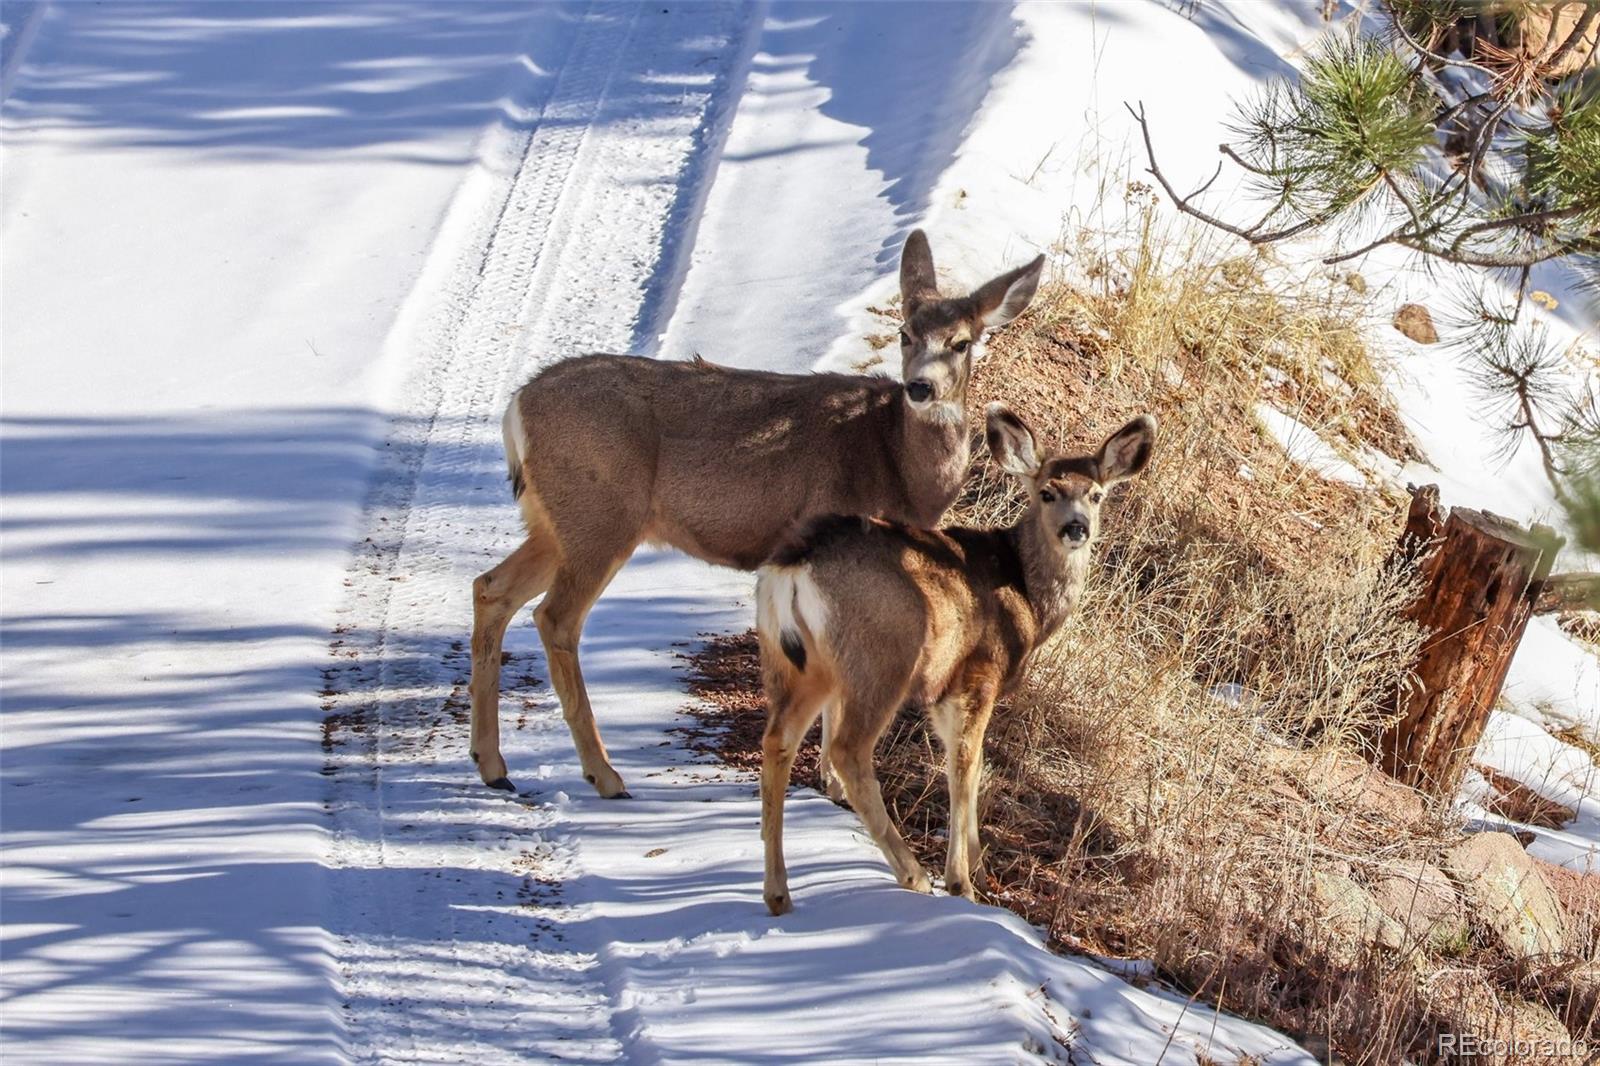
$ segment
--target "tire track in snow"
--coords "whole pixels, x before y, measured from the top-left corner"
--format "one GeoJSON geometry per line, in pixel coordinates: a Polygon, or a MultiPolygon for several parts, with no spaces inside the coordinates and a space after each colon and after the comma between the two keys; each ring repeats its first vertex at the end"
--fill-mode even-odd
{"type": "MultiPolygon", "coordinates": [[[[534,116],[507,105],[511,120],[532,119],[531,128],[491,133],[481,166],[459,195],[419,293],[434,305],[426,320],[396,326],[413,357],[367,505],[324,688],[332,842],[330,925],[337,938],[348,1053],[357,1060],[408,1061],[567,1059],[611,1062],[620,1051],[596,957],[561,942],[561,927],[583,921],[582,908],[562,903],[559,887],[575,861],[561,828],[563,795],[512,802],[479,786],[466,755],[470,579],[516,544],[520,531],[503,483],[498,420],[508,391],[547,358],[586,350],[627,348],[662,312],[650,306],[677,265],[662,254],[701,197],[684,183],[707,181],[729,109],[718,105],[743,68],[750,9],[731,4],[672,6],[601,3],[571,19],[569,47],[534,116]]],[[[574,760],[555,699],[528,672],[531,659],[520,653],[508,663],[503,706],[522,700],[523,715],[507,721],[506,748],[521,766],[574,760]]]]}

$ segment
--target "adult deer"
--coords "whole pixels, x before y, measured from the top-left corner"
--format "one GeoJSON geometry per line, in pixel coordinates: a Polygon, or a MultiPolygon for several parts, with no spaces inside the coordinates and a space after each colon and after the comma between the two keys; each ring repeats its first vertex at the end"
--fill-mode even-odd
{"type": "Polygon", "coordinates": [[[508,622],[523,605],[543,593],[535,618],[560,702],[587,778],[603,797],[627,795],[595,725],[578,658],[580,630],[593,603],[641,541],[666,544],[710,562],[753,571],[803,520],[824,514],[879,515],[919,527],[934,526],[963,485],[969,453],[965,406],[971,363],[986,331],[1015,319],[1031,301],[1043,267],[1042,256],[957,299],[939,295],[928,238],[918,229],[905,241],[900,266],[902,379],[835,374],[788,375],[625,356],[591,355],[557,363],[517,390],[502,421],[510,476],[528,538],[502,563],[475,579],[471,686],[473,760],[489,786],[512,790],[499,745],[498,706],[502,640],[508,622]]]}
{"type": "Polygon", "coordinates": [[[929,892],[929,878],[889,819],[872,765],[874,746],[897,710],[909,702],[924,707],[945,751],[950,814],[945,878],[948,891],[971,898],[978,851],[977,791],[985,732],[995,700],[1018,683],[1036,649],[1059,629],[1075,608],[1085,581],[1102,502],[1111,487],[1145,469],[1153,448],[1157,423],[1148,415],[1134,419],[1106,440],[1094,455],[1048,455],[1041,461],[1034,435],[1019,418],[1000,403],[987,409],[987,445],[1003,470],[1025,483],[1031,503],[1017,524],[1006,528],[919,530],[879,520],[828,518],[816,523],[762,567],[757,588],[757,623],[768,708],[761,782],[766,904],[775,916],[792,909],[782,849],[782,807],[798,745],[820,713],[826,714],[823,758],[841,778],[845,793],[905,888],[929,892]]]}

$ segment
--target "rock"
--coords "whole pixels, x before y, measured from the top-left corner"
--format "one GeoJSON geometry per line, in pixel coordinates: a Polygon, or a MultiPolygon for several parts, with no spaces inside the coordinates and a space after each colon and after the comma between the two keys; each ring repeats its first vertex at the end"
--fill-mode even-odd
{"type": "Polygon", "coordinates": [[[1600,944],[1600,875],[1583,875],[1573,870],[1535,859],[1536,868],[1550,887],[1566,913],[1569,938],[1578,937],[1581,943],[1569,943],[1569,948],[1585,956],[1591,956],[1600,944]]]}
{"type": "Polygon", "coordinates": [[[1439,338],[1430,313],[1427,308],[1419,304],[1409,303],[1399,308],[1393,319],[1393,327],[1410,339],[1420,344],[1435,344],[1439,338]]]}
{"type": "Polygon", "coordinates": [[[1558,1005],[1568,1031],[1575,1037],[1593,1044],[1600,1035],[1600,963],[1591,961],[1570,966],[1552,967],[1534,976],[1543,1002],[1558,1005]]]}
{"type": "Polygon", "coordinates": [[[1341,752],[1331,751],[1322,755],[1316,768],[1315,789],[1325,799],[1343,808],[1353,805],[1365,810],[1373,817],[1409,825],[1423,822],[1427,815],[1426,803],[1420,792],[1396,780],[1364,760],[1341,752]]]}
{"type": "Polygon", "coordinates": [[[1406,943],[1405,928],[1384,912],[1368,892],[1348,877],[1338,874],[1319,872],[1313,875],[1312,894],[1321,907],[1326,931],[1330,935],[1329,954],[1334,957],[1352,960],[1360,955],[1360,947],[1371,944],[1393,949],[1401,949],[1406,943]]]}
{"type": "Polygon", "coordinates": [[[1401,925],[1409,942],[1439,949],[1464,941],[1467,930],[1466,912],[1454,885],[1446,874],[1434,866],[1419,862],[1402,862],[1384,870],[1372,883],[1370,892],[1378,907],[1389,917],[1401,925]]]}
{"type": "Polygon", "coordinates": [[[1428,812],[1422,794],[1391,777],[1364,760],[1335,749],[1312,751],[1264,747],[1260,756],[1264,764],[1284,773],[1316,803],[1336,811],[1359,810],[1365,817],[1410,826],[1425,821],[1428,812]]]}
{"type": "Polygon", "coordinates": [[[1574,1046],[1570,1032],[1548,1008],[1536,1003],[1496,993],[1480,974],[1467,967],[1443,971],[1426,983],[1423,995],[1439,1024],[1438,1044],[1439,1061],[1518,1066],[1581,1061],[1564,1053],[1574,1046]]]}
{"type": "Polygon", "coordinates": [[[1567,923],[1564,910],[1536,865],[1512,836],[1499,832],[1488,832],[1475,835],[1445,853],[1441,866],[1461,887],[1473,917],[1492,931],[1496,939],[1512,957],[1520,960],[1566,949],[1567,923]]]}

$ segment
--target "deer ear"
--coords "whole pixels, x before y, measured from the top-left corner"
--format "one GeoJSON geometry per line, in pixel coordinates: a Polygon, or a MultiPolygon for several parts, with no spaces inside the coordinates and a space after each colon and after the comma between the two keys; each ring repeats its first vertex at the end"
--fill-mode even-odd
{"type": "Polygon", "coordinates": [[[1029,263],[999,276],[986,283],[969,297],[975,306],[978,316],[986,328],[997,328],[1010,322],[1024,311],[1034,296],[1042,274],[1044,259],[1042,254],[1029,263]]]}
{"type": "Polygon", "coordinates": [[[1098,457],[1101,484],[1108,486],[1141,473],[1149,463],[1157,430],[1157,421],[1152,415],[1144,414],[1133,419],[1106,440],[1101,447],[1098,457]]]}
{"type": "Polygon", "coordinates": [[[909,315],[909,306],[918,301],[938,297],[937,285],[930,244],[924,230],[916,229],[908,236],[903,247],[900,268],[900,285],[903,310],[909,315]]]}
{"type": "Polygon", "coordinates": [[[1033,478],[1040,468],[1034,435],[1027,425],[1004,404],[996,402],[986,407],[986,439],[991,454],[1002,469],[1009,474],[1023,478],[1033,478]]]}

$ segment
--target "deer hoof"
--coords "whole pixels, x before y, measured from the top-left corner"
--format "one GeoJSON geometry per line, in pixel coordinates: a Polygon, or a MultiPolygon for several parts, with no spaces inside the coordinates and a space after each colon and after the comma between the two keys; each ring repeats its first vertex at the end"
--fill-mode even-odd
{"type": "Polygon", "coordinates": [[[500,790],[514,793],[516,791],[515,787],[508,777],[503,776],[491,781],[487,782],[487,786],[492,789],[500,790]]]}
{"type": "Polygon", "coordinates": [[[792,897],[786,892],[781,893],[767,893],[764,898],[770,914],[775,917],[791,912],[793,908],[792,897]]]}
{"type": "Polygon", "coordinates": [[[607,766],[597,773],[584,773],[585,780],[594,786],[602,798],[631,798],[620,776],[611,767],[607,766]]]}
{"type": "Polygon", "coordinates": [[[493,788],[503,788],[509,790],[511,786],[507,780],[508,769],[503,758],[497,751],[486,756],[472,750],[470,756],[478,771],[483,782],[493,788]]]}

